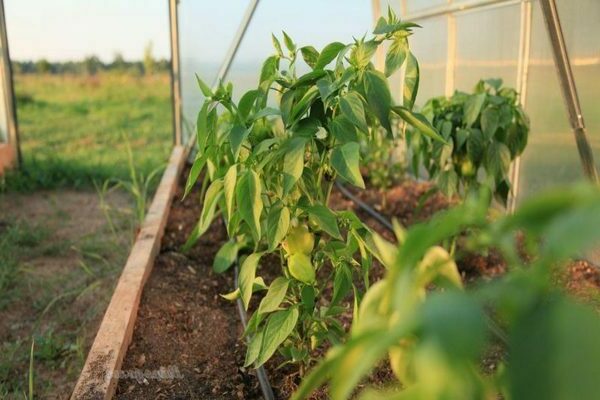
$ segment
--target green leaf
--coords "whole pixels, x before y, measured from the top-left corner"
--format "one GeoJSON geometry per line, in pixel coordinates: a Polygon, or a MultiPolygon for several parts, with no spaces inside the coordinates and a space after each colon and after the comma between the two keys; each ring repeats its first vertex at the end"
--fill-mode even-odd
{"type": "Polygon", "coordinates": [[[288,207],[274,206],[271,209],[267,218],[267,238],[269,245],[269,251],[273,251],[281,242],[287,233],[290,221],[290,213],[288,207]]]}
{"type": "Polygon", "coordinates": [[[352,287],[352,272],[346,265],[342,264],[336,269],[334,278],[333,289],[333,295],[331,301],[332,305],[338,304],[346,295],[352,287]]]}
{"type": "Polygon", "coordinates": [[[292,53],[296,51],[296,46],[293,41],[287,34],[284,30],[283,32],[282,30],[284,38],[284,42],[288,50],[292,53]]]}
{"type": "Polygon", "coordinates": [[[267,58],[263,64],[261,71],[260,80],[260,84],[264,83],[262,82],[273,80],[277,74],[279,66],[279,61],[280,59],[278,55],[276,55],[267,58]]]}
{"type": "Polygon", "coordinates": [[[278,116],[282,114],[281,111],[275,108],[269,107],[265,107],[259,111],[254,115],[253,116],[253,120],[257,120],[268,116],[278,116]]]}
{"type": "Polygon", "coordinates": [[[597,398],[600,391],[600,346],[598,340],[600,336],[600,320],[597,314],[587,307],[560,298],[554,301],[542,301],[516,324],[508,346],[510,365],[507,369],[510,386],[510,399],[590,399],[597,398]]]}
{"type": "Polygon", "coordinates": [[[239,274],[239,280],[238,284],[241,294],[242,301],[244,306],[245,310],[247,310],[253,291],[253,287],[255,280],[256,274],[256,270],[261,257],[263,253],[253,253],[246,257],[241,266],[239,274]]]}
{"type": "Polygon", "coordinates": [[[304,167],[304,157],[306,141],[306,138],[302,137],[294,137],[290,139],[289,144],[286,148],[286,152],[284,157],[283,176],[283,184],[284,194],[288,194],[302,174],[304,167]]]}
{"type": "Polygon", "coordinates": [[[329,130],[337,141],[342,144],[350,142],[358,142],[359,138],[356,127],[346,118],[342,116],[338,116],[329,121],[329,130]]]}
{"type": "Polygon", "coordinates": [[[237,180],[237,164],[233,164],[228,170],[224,177],[224,181],[223,182],[227,213],[227,217],[231,218],[233,211],[233,207],[235,192],[235,188],[237,180]]]}
{"type": "Polygon", "coordinates": [[[340,51],[347,46],[342,43],[338,42],[334,42],[325,46],[321,52],[316,63],[314,67],[315,70],[325,68],[329,63],[335,59],[340,51]]]}
{"type": "Polygon", "coordinates": [[[273,33],[272,36],[272,41],[274,48],[275,48],[278,55],[278,56],[282,57],[283,55],[283,53],[281,45],[279,41],[275,35],[273,33]]]}
{"type": "Polygon", "coordinates": [[[294,88],[305,85],[310,85],[314,84],[320,79],[326,75],[326,72],[322,70],[315,70],[307,73],[301,76],[292,86],[292,88],[294,88]]]}
{"type": "Polygon", "coordinates": [[[464,122],[466,125],[466,127],[471,127],[476,121],[480,113],[486,97],[486,93],[482,93],[478,94],[472,95],[471,94],[464,104],[464,111],[463,109],[464,117],[464,122]]]}
{"type": "Polygon", "coordinates": [[[410,110],[414,107],[419,85],[420,75],[418,62],[415,56],[409,51],[406,61],[405,75],[404,79],[403,98],[403,105],[410,110]]]}
{"type": "Polygon", "coordinates": [[[264,330],[262,329],[257,331],[250,341],[247,348],[245,360],[244,367],[250,366],[259,356],[264,334],[264,330]]]}
{"type": "Polygon", "coordinates": [[[356,186],[364,189],[365,187],[363,179],[359,169],[359,155],[360,147],[358,143],[354,142],[350,142],[334,148],[331,154],[331,162],[332,166],[341,177],[350,183],[356,186]]]}
{"type": "Polygon", "coordinates": [[[350,57],[350,63],[358,69],[362,69],[366,67],[369,63],[376,51],[378,46],[377,42],[373,40],[367,41],[361,41],[355,44],[352,50],[350,57]]]}
{"type": "Polygon", "coordinates": [[[261,93],[257,90],[250,90],[243,95],[239,101],[238,106],[238,113],[244,120],[247,119],[249,115],[256,100],[261,93]]]}
{"type": "Polygon", "coordinates": [[[223,194],[223,180],[214,180],[209,186],[206,192],[200,217],[196,226],[190,235],[183,247],[183,251],[187,251],[193,246],[200,236],[206,232],[210,226],[214,216],[216,206],[220,198],[223,194]]]}
{"type": "Polygon", "coordinates": [[[466,144],[467,148],[467,152],[469,156],[475,164],[479,164],[482,159],[484,155],[485,148],[484,139],[482,132],[478,129],[470,129],[469,138],[466,144]]]}
{"type": "Polygon", "coordinates": [[[212,91],[208,85],[196,74],[196,79],[199,87],[205,97],[209,98],[214,96],[214,95],[212,91]]]}
{"type": "Polygon", "coordinates": [[[213,270],[218,273],[224,272],[231,267],[235,261],[237,257],[238,251],[238,244],[234,241],[230,240],[225,243],[218,251],[213,262],[213,270]]]}
{"type": "Polygon", "coordinates": [[[400,68],[406,59],[408,50],[408,42],[406,38],[402,36],[395,36],[387,52],[385,62],[385,75],[388,77],[400,68]]]}
{"type": "Polygon", "coordinates": [[[196,124],[196,132],[197,138],[196,142],[198,149],[199,154],[204,152],[209,134],[209,121],[208,123],[209,110],[208,110],[210,103],[207,101],[203,103],[203,104],[198,114],[196,124]]]}
{"type": "Polygon", "coordinates": [[[392,103],[391,93],[385,75],[378,71],[372,70],[368,70],[365,74],[365,88],[368,104],[371,108],[373,112],[377,117],[382,125],[388,132],[391,135],[392,130],[389,118],[389,114],[392,103]]]}
{"type": "Polygon", "coordinates": [[[290,116],[293,123],[299,118],[303,116],[308,110],[310,106],[315,99],[319,94],[319,89],[315,86],[311,86],[301,99],[293,106],[292,111],[290,116]]]}
{"type": "Polygon", "coordinates": [[[206,162],[206,155],[205,153],[201,155],[197,154],[195,159],[190,170],[186,183],[183,198],[185,199],[193,187],[197,180],[206,162]]]}
{"type": "Polygon", "coordinates": [[[321,204],[317,204],[307,208],[311,221],[316,224],[319,228],[327,233],[334,238],[338,239],[342,238],[338,227],[337,218],[333,211],[332,211],[327,207],[321,204]]]}
{"type": "Polygon", "coordinates": [[[259,355],[255,363],[257,368],[263,364],[274,354],[277,349],[288,337],[294,331],[299,314],[298,309],[294,307],[289,309],[275,312],[269,318],[266,325],[259,355]]]}
{"type": "Polygon", "coordinates": [[[499,177],[504,176],[508,172],[510,165],[511,159],[510,155],[510,151],[506,145],[502,143],[495,141],[488,145],[486,155],[486,169],[491,175],[495,177],[499,177]]]}
{"type": "Polygon", "coordinates": [[[500,115],[498,109],[493,107],[488,107],[481,113],[481,129],[486,139],[489,140],[493,139],[495,133],[499,126],[500,119],[500,115]]]}
{"type": "Polygon", "coordinates": [[[395,106],[391,109],[397,114],[405,121],[422,133],[427,136],[442,143],[446,142],[443,137],[442,137],[422,114],[415,113],[406,108],[402,106],[395,106]]]}
{"type": "Polygon", "coordinates": [[[319,55],[318,51],[312,46],[305,46],[301,48],[300,49],[301,53],[304,60],[311,68],[314,68],[318,61],[319,55]]]}
{"type": "Polygon", "coordinates": [[[368,130],[363,103],[361,97],[358,93],[354,92],[349,92],[340,99],[340,108],[343,114],[347,119],[364,132],[368,132],[368,130]]]}
{"type": "Polygon", "coordinates": [[[232,153],[236,162],[241,148],[242,144],[250,132],[250,129],[245,128],[245,127],[240,125],[236,125],[232,127],[229,136],[232,153]]]}
{"type": "Polygon", "coordinates": [[[277,310],[285,297],[289,284],[289,280],[284,277],[278,277],[270,285],[266,295],[262,300],[260,304],[257,313],[268,313],[277,310]]]}
{"type": "Polygon", "coordinates": [[[312,284],[315,280],[315,271],[309,256],[303,253],[299,252],[294,254],[289,257],[288,262],[288,268],[291,275],[296,279],[302,282],[312,284]]]}
{"type": "Polygon", "coordinates": [[[243,220],[247,223],[251,230],[255,243],[260,242],[261,232],[260,217],[263,207],[263,202],[261,196],[261,192],[262,188],[259,176],[252,170],[246,170],[240,178],[236,186],[236,202],[238,206],[239,212],[243,220]]]}

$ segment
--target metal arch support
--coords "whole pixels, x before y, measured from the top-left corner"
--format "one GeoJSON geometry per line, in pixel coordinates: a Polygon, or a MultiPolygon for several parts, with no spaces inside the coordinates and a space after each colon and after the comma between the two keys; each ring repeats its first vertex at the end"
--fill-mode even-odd
{"type": "Polygon", "coordinates": [[[215,80],[213,87],[226,77],[228,73],[234,58],[244,37],[259,2],[259,0],[252,0],[248,6],[243,17],[237,32],[227,53],[215,80]]]}
{"type": "MultiPolygon", "coordinates": [[[[225,57],[213,84],[212,88],[215,90],[219,82],[226,78],[234,58],[244,37],[256,9],[259,3],[259,0],[253,0],[248,6],[239,27],[228,51],[225,57]]],[[[188,147],[194,147],[197,139],[193,134],[188,143],[188,147]]]]}
{"type": "Polygon", "coordinates": [[[592,149],[587,138],[585,125],[575,82],[572,71],[555,0],[539,0],[544,17],[552,49],[557,73],[566,107],[569,115],[569,119],[575,138],[579,154],[586,177],[594,183],[599,183],[598,173],[594,161],[592,149]]]}
{"type": "MultiPolygon", "coordinates": [[[[19,141],[16,105],[15,101],[12,69],[8,43],[6,22],[4,1],[0,0],[0,44],[2,53],[0,67],[1,78],[4,84],[2,100],[5,104],[7,123],[8,147],[11,153],[10,157],[14,157],[13,159],[19,166],[22,160],[19,141]]],[[[0,174],[2,167],[2,160],[0,160],[0,174]]]]}
{"type": "MultiPolygon", "coordinates": [[[[381,0],[372,0],[372,10],[373,26],[375,27],[378,21],[381,16],[381,0]]],[[[378,46],[375,55],[375,66],[377,70],[383,70],[384,66],[384,50],[382,46],[378,46]]]]}
{"type": "Polygon", "coordinates": [[[170,33],[171,55],[171,86],[173,129],[173,138],[175,146],[181,145],[183,141],[182,132],[182,102],[180,57],[178,19],[178,0],[168,0],[169,4],[170,33]]]}
{"type": "MultiPolygon", "coordinates": [[[[519,102],[522,107],[526,107],[530,55],[531,41],[532,13],[532,5],[530,0],[522,0],[520,10],[520,26],[519,49],[519,57],[517,69],[517,90],[519,93],[519,102]]],[[[517,156],[511,165],[509,173],[512,188],[507,207],[508,212],[513,213],[516,208],[519,194],[521,162],[521,156],[517,156]]]]}

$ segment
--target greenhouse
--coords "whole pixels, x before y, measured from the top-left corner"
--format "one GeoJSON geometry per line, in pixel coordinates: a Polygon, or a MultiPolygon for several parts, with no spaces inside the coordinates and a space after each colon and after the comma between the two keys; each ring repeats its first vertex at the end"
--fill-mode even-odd
{"type": "MultiPolygon", "coordinates": [[[[147,210],[143,204],[141,222],[73,389],[65,398],[77,399],[594,399],[600,391],[600,190],[600,113],[597,108],[600,77],[600,2],[596,0],[470,0],[320,1],[237,0],[233,1],[169,0],[170,89],[173,139],[169,159],[147,210]]],[[[0,20],[1,45],[0,174],[22,165],[4,11],[0,20]]]]}

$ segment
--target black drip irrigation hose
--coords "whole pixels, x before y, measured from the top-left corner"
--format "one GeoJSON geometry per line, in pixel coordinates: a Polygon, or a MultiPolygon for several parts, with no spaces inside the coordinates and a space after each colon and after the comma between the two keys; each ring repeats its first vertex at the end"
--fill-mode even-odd
{"type": "MultiPolygon", "coordinates": [[[[342,194],[354,203],[361,209],[372,217],[388,230],[394,233],[393,225],[383,216],[366,203],[354,195],[338,181],[336,181],[336,186],[342,194]]],[[[490,317],[486,313],[486,320],[488,327],[496,337],[506,345],[508,344],[508,338],[500,326],[490,317]]]]}
{"type": "MultiPolygon", "coordinates": [[[[257,377],[265,400],[275,400],[274,393],[264,366],[260,366],[256,371],[257,377]]],[[[236,302],[239,316],[245,331],[247,327],[247,315],[242,301],[239,297],[236,302]]],[[[234,266],[234,288],[238,288],[238,279],[239,271],[237,259],[234,266]]]]}
{"type": "MultiPolygon", "coordinates": [[[[274,393],[264,366],[261,366],[255,370],[258,378],[262,393],[265,400],[275,400],[274,393]]],[[[245,331],[247,326],[248,317],[242,301],[239,297],[236,302],[238,313],[240,320],[245,331]]],[[[234,290],[238,289],[239,265],[237,258],[234,264],[234,290]]],[[[225,220],[222,218],[221,220],[225,227],[227,226],[225,220]]]]}

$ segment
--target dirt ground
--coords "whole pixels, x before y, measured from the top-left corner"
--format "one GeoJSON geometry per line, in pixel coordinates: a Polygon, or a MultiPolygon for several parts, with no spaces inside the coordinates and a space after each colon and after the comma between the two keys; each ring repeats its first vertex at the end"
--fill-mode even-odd
{"type": "Polygon", "coordinates": [[[28,193],[0,194],[0,301],[0,344],[3,355],[0,359],[0,399],[22,398],[27,391],[31,345],[34,340],[33,372],[35,397],[47,399],[68,399],[73,388],[132,242],[133,234],[131,200],[122,192],[113,192],[102,195],[95,191],[54,190],[28,193]]]}

